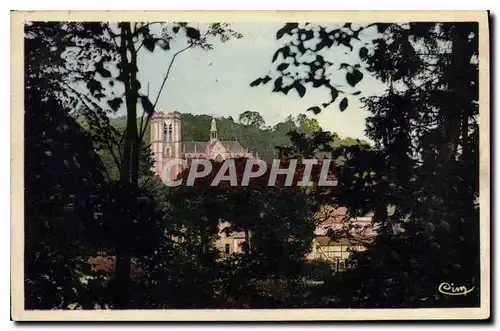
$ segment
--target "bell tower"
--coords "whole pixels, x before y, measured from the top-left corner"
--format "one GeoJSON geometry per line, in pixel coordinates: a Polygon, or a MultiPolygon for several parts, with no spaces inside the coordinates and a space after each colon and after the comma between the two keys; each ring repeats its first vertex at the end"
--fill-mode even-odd
{"type": "Polygon", "coordinates": [[[165,178],[167,175],[163,173],[163,166],[170,160],[181,157],[181,127],[180,112],[175,112],[171,113],[155,112],[151,118],[150,131],[151,150],[153,151],[155,164],[154,169],[155,173],[164,180],[169,179],[173,179],[183,169],[173,169],[168,176],[170,178],[165,178]]]}
{"type": "Polygon", "coordinates": [[[217,132],[216,122],[215,118],[212,118],[211,122],[210,131],[210,142],[218,141],[216,140],[218,139],[217,132]]]}

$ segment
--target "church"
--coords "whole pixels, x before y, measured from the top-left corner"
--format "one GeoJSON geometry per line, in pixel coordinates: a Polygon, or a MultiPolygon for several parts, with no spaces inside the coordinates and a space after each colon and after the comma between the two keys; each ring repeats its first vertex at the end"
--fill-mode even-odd
{"type": "Polygon", "coordinates": [[[207,141],[200,141],[186,142],[182,141],[181,134],[182,127],[181,122],[181,115],[179,112],[167,113],[157,111],[152,115],[150,127],[150,134],[151,148],[154,155],[154,171],[163,181],[174,180],[183,169],[181,166],[171,168],[168,174],[163,174],[164,165],[172,159],[185,159],[188,167],[193,159],[209,159],[219,161],[235,158],[247,158],[252,159],[256,158],[253,154],[246,149],[237,141],[224,141],[219,139],[216,121],[213,117],[209,126],[207,125],[207,141]]]}

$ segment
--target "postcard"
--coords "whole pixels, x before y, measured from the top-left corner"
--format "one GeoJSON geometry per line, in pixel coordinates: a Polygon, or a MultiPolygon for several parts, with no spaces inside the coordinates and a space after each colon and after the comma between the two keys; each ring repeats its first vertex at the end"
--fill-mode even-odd
{"type": "Polygon", "coordinates": [[[231,12],[123,11],[15,12],[11,12],[12,54],[11,318],[15,321],[323,321],[354,320],[487,320],[490,316],[490,102],[489,16],[487,11],[231,12]]]}

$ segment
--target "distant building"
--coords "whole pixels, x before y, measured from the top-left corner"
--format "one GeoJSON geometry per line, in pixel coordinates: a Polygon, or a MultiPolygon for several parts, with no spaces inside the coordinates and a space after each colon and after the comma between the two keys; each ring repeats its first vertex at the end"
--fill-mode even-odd
{"type": "MultiPolygon", "coordinates": [[[[314,216],[315,220],[319,223],[314,232],[314,236],[310,253],[304,257],[309,260],[321,260],[330,262],[336,265],[338,271],[346,268],[347,261],[353,251],[365,251],[367,243],[373,241],[377,234],[377,229],[372,223],[372,216],[368,215],[363,217],[351,218],[347,218],[347,209],[344,207],[336,207],[325,205],[314,216]],[[332,239],[336,231],[338,239],[332,239]]],[[[245,236],[244,232],[234,232],[227,235],[223,231],[231,222],[221,222],[219,225],[219,237],[216,242],[216,246],[222,253],[224,257],[236,253],[243,253],[243,247],[245,240],[245,236]]]]}
{"type": "Polygon", "coordinates": [[[224,256],[227,256],[234,253],[244,253],[243,246],[245,240],[245,232],[234,232],[227,235],[223,230],[230,225],[229,222],[221,222],[219,225],[219,237],[216,242],[216,247],[221,251],[224,256]]]}
{"type": "Polygon", "coordinates": [[[377,235],[377,229],[372,223],[372,215],[367,215],[362,217],[352,218],[347,217],[347,209],[344,207],[336,207],[325,205],[316,213],[315,218],[320,224],[316,227],[315,234],[312,244],[311,252],[305,258],[315,260],[323,260],[335,263],[337,270],[345,269],[348,259],[353,251],[364,251],[366,248],[366,244],[374,240],[377,235]],[[339,239],[331,239],[336,237],[339,239]]]}
{"type": "Polygon", "coordinates": [[[175,179],[179,173],[184,169],[181,166],[173,167],[168,174],[164,174],[164,167],[167,162],[173,159],[185,159],[188,167],[193,159],[210,159],[220,161],[227,159],[238,158],[242,157],[247,158],[255,158],[253,154],[246,149],[237,141],[224,141],[219,139],[217,127],[215,119],[212,119],[209,130],[207,130],[207,137],[210,140],[199,142],[195,141],[189,142],[181,140],[181,132],[182,126],[179,112],[167,113],[159,112],[155,112],[151,118],[150,132],[151,148],[153,152],[155,165],[154,169],[155,173],[165,181],[175,179]]]}

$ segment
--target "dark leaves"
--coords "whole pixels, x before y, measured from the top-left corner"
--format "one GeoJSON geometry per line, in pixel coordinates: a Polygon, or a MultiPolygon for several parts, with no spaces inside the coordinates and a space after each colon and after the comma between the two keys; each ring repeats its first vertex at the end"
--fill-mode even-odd
{"type": "Polygon", "coordinates": [[[271,80],[271,77],[267,76],[266,75],[263,79],[262,77],[262,83],[265,84],[271,80]]]}
{"type": "Polygon", "coordinates": [[[391,25],[392,24],[386,23],[377,23],[376,25],[379,33],[382,33],[386,31],[391,25]]]}
{"type": "Polygon", "coordinates": [[[293,84],[287,86],[283,86],[283,77],[279,77],[274,81],[274,85],[273,92],[281,92],[286,95],[292,89],[296,89],[301,98],[302,97],[304,96],[306,91],[304,86],[298,82],[296,82],[293,84]]]}
{"type": "Polygon", "coordinates": [[[281,63],[277,68],[277,70],[282,71],[286,69],[289,65],[288,63],[281,63]]]}
{"type": "Polygon", "coordinates": [[[164,50],[170,50],[170,45],[169,41],[165,40],[161,40],[159,43],[160,47],[164,50]]]}
{"type": "Polygon", "coordinates": [[[312,82],[314,88],[326,85],[328,85],[328,81],[325,79],[314,79],[313,77],[312,82]]]}
{"type": "Polygon", "coordinates": [[[122,98],[115,98],[111,100],[109,100],[107,101],[108,105],[116,112],[119,108],[123,102],[122,98]]]}
{"type": "Polygon", "coordinates": [[[252,87],[254,87],[260,85],[262,82],[262,78],[257,78],[257,79],[251,82],[250,85],[252,87]]]}
{"type": "Polygon", "coordinates": [[[154,112],[154,108],[151,102],[148,97],[144,96],[140,96],[142,106],[144,111],[149,115],[150,115],[154,112]]]}
{"type": "Polygon", "coordinates": [[[276,51],[274,55],[273,54],[272,62],[275,62],[278,57],[281,52],[283,56],[285,59],[291,55],[289,46],[284,46],[276,51]]]}
{"type": "Polygon", "coordinates": [[[368,51],[366,47],[361,47],[359,51],[359,55],[361,59],[365,59],[368,55],[368,51]]]}
{"type": "Polygon", "coordinates": [[[119,74],[115,79],[119,81],[125,82],[126,78],[126,77],[123,72],[121,74],[120,72],[120,76],[119,74]]]}
{"type": "Polygon", "coordinates": [[[283,87],[281,90],[281,92],[285,94],[286,96],[290,90],[295,86],[293,85],[288,85],[290,86],[283,87]]]}
{"type": "Polygon", "coordinates": [[[339,91],[336,89],[332,87],[330,91],[331,97],[332,102],[334,102],[337,98],[339,94],[339,91]]]}
{"type": "Polygon", "coordinates": [[[141,84],[139,80],[134,80],[136,81],[132,82],[133,86],[136,91],[140,90],[141,86],[141,84]]]}
{"type": "Polygon", "coordinates": [[[250,86],[253,87],[257,86],[261,84],[265,84],[271,80],[271,78],[270,76],[266,76],[262,78],[259,78],[255,80],[250,83],[250,86]]]}
{"type": "Polygon", "coordinates": [[[186,27],[186,34],[189,38],[197,40],[201,39],[200,38],[200,34],[199,30],[191,27],[186,27]]]}
{"type": "Polygon", "coordinates": [[[343,98],[340,103],[339,106],[340,110],[343,111],[346,109],[347,109],[348,105],[348,100],[347,98],[343,98]]]}
{"type": "Polygon", "coordinates": [[[90,79],[87,84],[87,87],[92,95],[95,95],[97,91],[98,92],[101,92],[103,89],[102,84],[98,81],[94,79],[90,79]]]}
{"type": "Polygon", "coordinates": [[[301,98],[304,97],[305,93],[306,93],[306,89],[305,88],[301,83],[297,82],[294,85],[294,86],[298,93],[301,98]]]}
{"type": "Polygon", "coordinates": [[[104,69],[102,69],[99,71],[98,71],[101,75],[102,77],[106,78],[110,78],[111,76],[111,75],[110,71],[107,70],[103,68],[104,69]]]}
{"type": "Polygon", "coordinates": [[[96,65],[95,66],[96,70],[101,76],[105,78],[109,78],[111,77],[111,73],[106,69],[103,67],[103,63],[102,62],[98,62],[94,64],[96,65]]]}
{"type": "Polygon", "coordinates": [[[282,87],[282,81],[283,81],[282,77],[279,77],[279,78],[275,80],[274,85],[274,87],[273,92],[277,92],[281,91],[282,87]]]}
{"type": "Polygon", "coordinates": [[[346,79],[349,84],[353,87],[354,87],[362,80],[363,76],[363,75],[359,70],[355,70],[351,73],[347,73],[346,75],[346,79]]]}
{"type": "Polygon", "coordinates": [[[281,39],[285,34],[287,34],[291,35],[291,31],[296,28],[298,27],[298,23],[286,23],[284,27],[277,31],[276,37],[277,39],[281,39]]]}
{"type": "Polygon", "coordinates": [[[307,110],[310,111],[312,111],[315,115],[319,114],[321,112],[321,108],[317,106],[313,106],[315,107],[311,107],[307,110]]]}
{"type": "Polygon", "coordinates": [[[143,44],[146,49],[151,52],[153,52],[155,47],[155,40],[151,38],[146,38],[145,40],[144,38],[143,44]]]}

